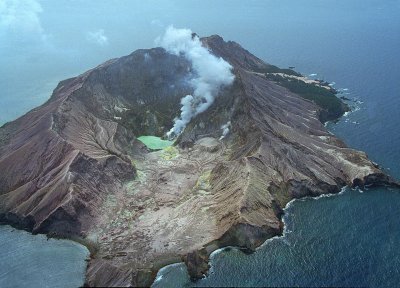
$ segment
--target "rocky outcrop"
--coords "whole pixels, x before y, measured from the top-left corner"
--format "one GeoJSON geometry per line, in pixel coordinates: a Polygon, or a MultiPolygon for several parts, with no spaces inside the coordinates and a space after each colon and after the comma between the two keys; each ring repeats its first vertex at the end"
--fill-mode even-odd
{"type": "Polygon", "coordinates": [[[168,54],[162,49],[139,50],[125,57],[109,61],[77,77],[60,82],[48,102],[0,128],[0,220],[37,233],[50,233],[57,236],[79,237],[95,246],[97,253],[92,255],[87,272],[86,284],[90,286],[149,286],[159,268],[171,263],[185,261],[194,280],[208,271],[208,255],[216,249],[226,246],[237,246],[247,251],[252,251],[266,240],[282,232],[281,209],[293,198],[339,192],[343,186],[384,185],[399,185],[367,158],[365,153],[348,148],[343,142],[327,131],[319,119],[320,107],[266,78],[260,71],[268,65],[234,42],[225,42],[219,35],[201,39],[213,54],[223,58],[233,66],[235,81],[231,86],[223,88],[210,108],[192,120],[177,140],[175,146],[159,151],[149,151],[136,137],[144,134],[164,135],[172,125],[174,117],[178,115],[180,98],[192,90],[187,81],[193,71],[190,64],[183,57],[168,54]],[[223,136],[221,126],[229,123],[229,133],[223,136]]]}

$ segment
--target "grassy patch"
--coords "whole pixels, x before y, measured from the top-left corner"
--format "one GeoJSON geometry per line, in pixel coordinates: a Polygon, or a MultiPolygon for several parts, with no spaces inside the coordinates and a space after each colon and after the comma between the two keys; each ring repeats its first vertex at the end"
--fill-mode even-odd
{"type": "Polygon", "coordinates": [[[281,73],[289,75],[301,77],[302,75],[299,73],[291,69],[283,69],[273,65],[269,64],[268,63],[265,67],[261,68],[254,69],[255,72],[267,74],[270,73],[281,73]]]}
{"type": "Polygon", "coordinates": [[[292,92],[297,94],[304,98],[312,101],[320,107],[323,108],[319,116],[321,122],[325,122],[327,121],[334,120],[340,117],[347,111],[349,111],[349,107],[338,98],[335,93],[334,89],[327,89],[323,87],[317,85],[313,83],[306,83],[300,80],[288,77],[283,77],[280,75],[269,74],[265,74],[267,78],[274,81],[278,84],[288,89],[292,92]]]}

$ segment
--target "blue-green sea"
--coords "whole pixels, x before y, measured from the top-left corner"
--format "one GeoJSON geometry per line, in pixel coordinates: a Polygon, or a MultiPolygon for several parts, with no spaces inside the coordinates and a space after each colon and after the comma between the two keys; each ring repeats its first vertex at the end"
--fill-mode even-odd
{"type": "MultiPolygon", "coordinates": [[[[219,34],[227,40],[237,41],[254,54],[268,62],[282,67],[295,66],[299,72],[332,82],[350,101],[353,111],[335,123],[330,123],[327,128],[341,138],[351,147],[365,151],[370,157],[394,177],[400,180],[400,0],[283,0],[279,1],[267,0],[206,0],[202,1],[154,0],[144,1],[134,0],[96,1],[96,5],[87,0],[0,0],[0,124],[12,120],[47,100],[58,81],[82,72],[110,58],[126,55],[136,49],[153,47],[155,38],[163,33],[167,25],[190,28],[201,36],[219,34]],[[8,9],[3,3],[13,4],[14,9],[8,9]]],[[[348,189],[338,196],[293,201],[285,210],[285,236],[269,240],[253,254],[246,255],[235,249],[214,253],[211,262],[211,271],[207,277],[195,283],[189,282],[186,270],[182,264],[165,267],[159,274],[154,287],[215,286],[288,286],[397,287],[400,282],[400,191],[383,188],[376,188],[363,191],[348,189]]],[[[60,287],[75,287],[82,283],[87,251],[76,245],[60,246],[60,242],[46,241],[25,233],[2,228],[0,232],[1,247],[0,287],[53,287],[56,278],[60,287]],[[38,255],[47,259],[38,261],[38,255]]]]}
{"type": "Polygon", "coordinates": [[[166,267],[159,273],[158,279],[152,287],[217,287],[221,286],[238,287],[328,287],[397,287],[399,282],[400,268],[400,259],[398,249],[400,245],[400,208],[399,193],[385,189],[375,189],[362,192],[348,189],[340,195],[315,199],[305,199],[292,202],[285,210],[284,220],[286,225],[283,237],[276,237],[268,241],[253,254],[247,255],[236,249],[219,250],[212,255],[210,274],[204,279],[191,283],[183,264],[166,267]]]}
{"type": "Polygon", "coordinates": [[[9,226],[0,226],[0,287],[4,288],[25,287],[47,287],[51,288],[78,287],[82,286],[84,282],[84,273],[87,262],[85,261],[89,256],[89,251],[83,246],[67,240],[62,240],[48,239],[43,235],[36,235],[34,236],[27,232],[17,230],[9,226]]]}
{"type": "MultiPolygon", "coordinates": [[[[351,147],[366,151],[370,158],[381,165],[392,176],[400,179],[400,16],[400,1],[302,1],[273,2],[281,13],[271,15],[265,11],[266,16],[260,23],[268,33],[259,33],[261,47],[248,47],[251,51],[266,49],[257,54],[266,60],[284,67],[293,66],[305,75],[314,74],[330,82],[336,82],[335,87],[346,97],[353,100],[349,102],[354,110],[336,123],[328,123],[327,128],[340,137],[351,147]],[[280,17],[282,25],[271,22],[270,17],[275,21],[280,17]],[[264,20],[269,25],[263,26],[264,20]]],[[[169,266],[160,271],[153,287],[269,287],[398,287],[400,282],[400,191],[386,188],[376,188],[363,191],[347,189],[339,195],[314,199],[293,200],[285,210],[284,221],[286,226],[284,236],[269,240],[253,254],[247,255],[236,249],[219,250],[212,255],[210,272],[207,277],[194,283],[190,282],[185,266],[181,264],[169,266]]]]}

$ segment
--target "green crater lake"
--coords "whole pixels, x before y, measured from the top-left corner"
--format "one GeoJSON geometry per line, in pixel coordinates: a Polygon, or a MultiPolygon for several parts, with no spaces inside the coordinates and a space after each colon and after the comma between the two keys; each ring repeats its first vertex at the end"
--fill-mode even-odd
{"type": "Polygon", "coordinates": [[[149,149],[158,150],[163,149],[173,144],[173,141],[165,140],[161,139],[160,137],[152,136],[141,136],[137,138],[137,139],[147,146],[149,149]]]}

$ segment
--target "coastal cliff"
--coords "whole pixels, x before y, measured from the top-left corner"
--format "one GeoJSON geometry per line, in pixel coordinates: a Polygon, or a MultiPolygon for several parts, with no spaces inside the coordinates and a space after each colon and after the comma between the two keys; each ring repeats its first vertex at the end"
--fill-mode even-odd
{"type": "Polygon", "coordinates": [[[234,42],[225,42],[219,35],[200,39],[210,52],[230,63],[235,79],[232,84],[221,89],[209,109],[193,118],[172,146],[154,152],[136,138],[143,135],[164,136],[180,111],[180,99],[193,91],[186,81],[193,70],[190,61],[179,55],[173,55],[160,48],[136,51],[128,56],[111,60],[77,77],[60,82],[47,102],[18,119],[0,127],[0,221],[34,232],[77,239],[91,246],[93,251],[87,272],[86,285],[91,286],[147,286],[151,284],[158,270],[167,264],[184,261],[192,278],[198,278],[208,271],[208,254],[222,246],[236,246],[252,252],[267,239],[282,233],[281,210],[291,199],[339,192],[343,186],[399,185],[369,160],[365,153],[348,148],[344,143],[326,130],[322,122],[340,116],[348,109],[323,83],[306,83],[300,74],[265,63],[234,42]],[[325,91],[313,98],[296,93],[292,85],[296,81],[310,85],[312,91],[325,91]],[[229,125],[229,133],[222,135],[221,128],[229,125]]]}

